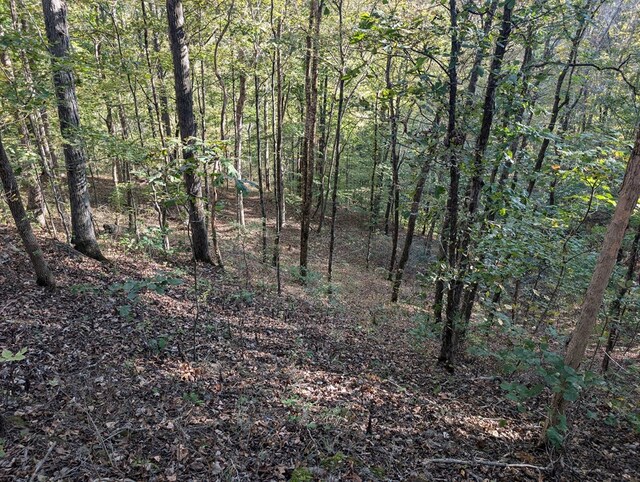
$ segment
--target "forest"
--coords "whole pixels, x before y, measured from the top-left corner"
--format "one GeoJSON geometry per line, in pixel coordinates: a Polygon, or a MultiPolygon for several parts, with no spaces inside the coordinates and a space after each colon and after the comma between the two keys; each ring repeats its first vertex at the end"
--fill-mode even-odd
{"type": "Polygon", "coordinates": [[[0,0],[0,387],[0,481],[186,481],[436,481],[640,480],[640,143],[640,4],[633,0],[0,0]]]}

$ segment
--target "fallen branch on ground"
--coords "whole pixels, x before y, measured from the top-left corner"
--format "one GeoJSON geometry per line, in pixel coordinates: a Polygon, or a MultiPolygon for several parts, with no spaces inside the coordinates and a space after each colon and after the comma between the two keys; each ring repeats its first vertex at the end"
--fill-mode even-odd
{"type": "Polygon", "coordinates": [[[425,461],[428,463],[455,464],[468,465],[481,465],[510,468],[529,468],[543,471],[547,471],[550,467],[545,467],[522,463],[509,463],[481,460],[466,460],[446,458],[440,459],[429,459],[425,461]]]}

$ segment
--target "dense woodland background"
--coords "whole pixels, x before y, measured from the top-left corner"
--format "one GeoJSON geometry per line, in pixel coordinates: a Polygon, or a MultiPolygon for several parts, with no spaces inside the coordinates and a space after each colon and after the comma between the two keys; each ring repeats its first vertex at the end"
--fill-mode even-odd
{"type": "Polygon", "coordinates": [[[636,0],[476,0],[422,1],[307,0],[135,1],[0,0],[0,174],[7,203],[0,204],[0,478],[8,480],[638,480],[640,280],[637,270],[640,222],[635,209],[640,191],[640,14],[636,0]]]}

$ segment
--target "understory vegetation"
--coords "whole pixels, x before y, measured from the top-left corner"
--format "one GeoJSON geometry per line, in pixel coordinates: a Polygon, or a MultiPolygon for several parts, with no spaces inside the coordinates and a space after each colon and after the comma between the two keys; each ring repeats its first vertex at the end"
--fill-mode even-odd
{"type": "Polygon", "coordinates": [[[166,0],[0,0],[0,258],[0,480],[637,480],[640,469],[640,287],[638,270],[640,170],[640,44],[637,0],[378,0],[166,0]]]}

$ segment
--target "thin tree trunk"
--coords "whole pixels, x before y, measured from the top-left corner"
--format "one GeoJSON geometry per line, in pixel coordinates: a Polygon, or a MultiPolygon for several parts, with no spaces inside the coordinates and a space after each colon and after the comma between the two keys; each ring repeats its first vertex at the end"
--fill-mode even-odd
{"type": "Polygon", "coordinates": [[[341,145],[342,135],[341,133],[344,110],[345,68],[345,59],[343,43],[343,0],[338,0],[337,4],[338,8],[339,24],[338,22],[339,36],[340,76],[338,88],[338,99],[334,151],[334,170],[332,200],[332,214],[330,232],[329,250],[327,279],[329,287],[329,297],[333,292],[332,285],[333,263],[335,244],[335,237],[337,210],[337,198],[339,182],[339,174],[341,151],[341,145]]]}
{"type": "Polygon", "coordinates": [[[282,166],[282,153],[284,104],[283,97],[283,80],[281,50],[279,44],[282,32],[282,18],[280,17],[276,26],[274,23],[274,0],[271,0],[271,23],[276,47],[274,55],[275,75],[277,79],[274,98],[276,105],[272,112],[275,116],[274,123],[274,150],[275,200],[277,216],[276,215],[274,248],[273,263],[276,270],[277,290],[278,295],[282,295],[282,285],[280,263],[280,246],[281,230],[285,223],[285,215],[284,188],[282,166]]]}
{"type": "Polygon", "coordinates": [[[0,174],[7,202],[15,222],[18,231],[35,271],[37,284],[41,286],[54,287],[55,283],[53,276],[44,258],[43,253],[30,225],[27,214],[21,199],[17,182],[2,142],[2,138],[0,136],[0,174]]]}
{"type": "MultiPolygon", "coordinates": [[[[238,179],[242,184],[242,139],[243,117],[244,107],[246,100],[246,74],[241,71],[239,78],[238,97],[236,102],[234,126],[235,133],[234,146],[234,156],[235,168],[238,179]]],[[[245,226],[245,219],[243,195],[243,190],[236,185],[236,220],[241,226],[245,226]]]]}
{"type": "Polygon", "coordinates": [[[378,129],[378,95],[376,92],[376,98],[374,106],[374,124],[373,147],[372,158],[373,156],[373,164],[370,185],[369,220],[366,255],[366,269],[369,269],[371,254],[371,245],[374,232],[377,222],[378,212],[378,208],[376,200],[379,200],[379,194],[376,193],[378,186],[376,186],[376,170],[378,166],[379,160],[378,129]]]}
{"type": "MultiPolygon", "coordinates": [[[[473,172],[469,188],[469,195],[467,209],[467,218],[463,228],[460,249],[461,256],[459,277],[463,279],[469,269],[473,225],[476,223],[482,189],[484,170],[484,158],[490,135],[495,111],[495,97],[504,57],[512,28],[511,18],[515,2],[506,2],[503,11],[500,33],[497,39],[486,88],[480,132],[477,137],[474,151],[473,172]]],[[[473,305],[478,287],[478,283],[474,282],[462,292],[462,304],[456,317],[462,322],[459,328],[459,338],[465,337],[466,325],[471,316],[473,305]]]]}
{"type": "Polygon", "coordinates": [[[261,142],[260,119],[259,80],[257,72],[254,76],[255,115],[256,123],[256,147],[257,157],[258,179],[259,195],[262,226],[262,260],[266,265],[267,259],[267,222],[264,193],[264,179],[261,160],[261,142]]]}
{"type": "Polygon", "coordinates": [[[342,77],[340,80],[338,96],[338,110],[336,122],[336,137],[334,151],[334,164],[332,198],[332,214],[330,231],[329,252],[327,279],[329,286],[329,294],[333,293],[332,292],[331,282],[332,284],[333,263],[335,244],[335,235],[337,211],[337,196],[339,180],[339,173],[341,150],[341,128],[343,115],[344,95],[344,85],[345,81],[342,77]]]}
{"type": "MultiPolygon", "coordinates": [[[[459,167],[458,150],[462,141],[462,135],[457,131],[456,118],[457,90],[457,68],[461,45],[458,35],[458,15],[456,0],[449,0],[451,48],[448,68],[449,86],[448,113],[448,123],[445,144],[449,158],[449,173],[450,177],[448,198],[442,232],[442,257],[450,270],[455,268],[457,261],[457,235],[460,171],[459,167]]],[[[447,369],[453,370],[456,341],[456,323],[454,306],[458,304],[455,298],[457,291],[455,286],[449,292],[446,306],[445,319],[442,335],[442,343],[438,361],[444,364],[447,369]]],[[[442,321],[442,317],[444,286],[444,273],[439,273],[436,283],[436,290],[434,304],[434,315],[436,323],[442,321]]]]}
{"type": "MultiPolygon", "coordinates": [[[[395,96],[391,94],[389,98],[389,119],[391,132],[390,133],[390,149],[392,169],[392,185],[391,189],[393,208],[393,232],[391,254],[388,267],[388,280],[391,282],[396,264],[397,250],[399,237],[400,223],[399,217],[400,213],[399,160],[397,147],[398,137],[398,107],[395,103],[395,96]]],[[[392,59],[392,54],[388,52],[385,74],[386,85],[388,90],[392,92],[393,86],[391,81],[392,59]]]]}
{"type": "Polygon", "coordinates": [[[305,127],[300,169],[301,173],[302,200],[301,213],[300,248],[300,277],[305,281],[307,274],[308,256],[314,171],[316,123],[318,88],[317,89],[319,38],[321,17],[322,13],[323,1],[309,0],[309,10],[308,31],[306,41],[305,72],[305,127]]]}
{"type": "MultiPolygon", "coordinates": [[[[408,261],[412,244],[421,201],[426,180],[431,164],[431,160],[435,146],[435,142],[433,146],[426,154],[416,185],[413,197],[412,202],[403,249],[396,269],[392,287],[392,291],[391,302],[398,302],[399,293],[405,268],[408,261]]],[[[439,111],[436,115],[431,133],[433,134],[440,122],[440,115],[439,111]]]]}
{"type": "MultiPolygon", "coordinates": [[[[41,187],[37,170],[33,164],[32,167],[36,174],[32,180],[26,182],[28,191],[27,206],[27,210],[33,215],[40,227],[46,228],[46,205],[41,187]]],[[[15,122],[19,127],[21,144],[27,153],[31,150],[31,145],[28,127],[18,111],[14,111],[13,114],[15,122]]],[[[6,76],[11,83],[15,85],[15,75],[8,51],[4,51],[0,53],[0,63],[4,67],[6,76]]]]}
{"type": "MultiPolygon", "coordinates": [[[[570,84],[575,67],[571,65],[576,61],[579,46],[584,34],[586,27],[585,22],[588,20],[585,14],[580,20],[576,33],[572,40],[572,44],[567,63],[563,68],[557,80],[554,95],[554,100],[549,121],[547,127],[548,134],[553,134],[555,129],[560,111],[569,101],[567,89],[567,95],[563,100],[562,93],[565,80],[568,74],[570,84]]],[[[545,136],[539,149],[534,167],[532,176],[527,187],[527,196],[531,196],[536,184],[536,175],[541,171],[548,147],[551,141],[549,136],[545,136]]]]}
{"type": "MultiPolygon", "coordinates": [[[[138,239],[139,234],[138,230],[137,215],[137,205],[133,190],[133,186],[130,163],[126,160],[121,161],[122,173],[122,180],[125,184],[126,194],[126,206],[128,218],[128,228],[130,233],[134,235],[138,239]]],[[[121,101],[118,105],[118,114],[120,121],[122,138],[126,141],[128,140],[130,136],[127,119],[123,104],[121,101]]]]}
{"type": "MultiPolygon", "coordinates": [[[[149,37],[146,4],[146,0],[140,0],[143,22],[143,33],[145,57],[149,76],[152,95],[153,110],[162,148],[166,152],[162,169],[163,175],[166,182],[166,171],[171,160],[167,145],[167,136],[171,136],[170,129],[165,129],[163,125],[163,116],[156,84],[156,74],[162,74],[158,76],[162,84],[163,71],[161,65],[154,70],[150,54],[149,37]]],[[[162,234],[163,244],[163,250],[168,251],[170,247],[168,232],[169,228],[168,223],[167,209],[165,204],[162,200],[158,200],[155,186],[153,186],[154,206],[158,215],[158,223],[162,234]]],[[[159,42],[156,36],[154,39],[154,47],[157,43],[158,51],[159,51],[159,42]]],[[[165,195],[167,186],[165,181],[164,185],[165,195]]],[[[203,130],[203,141],[204,139],[204,128],[203,130]]],[[[164,86],[160,89],[164,91],[164,86]]]]}
{"type": "Polygon", "coordinates": [[[620,325],[622,314],[622,302],[629,290],[632,284],[636,265],[638,258],[638,252],[640,245],[640,223],[636,229],[636,233],[634,237],[627,262],[627,270],[624,279],[624,283],[618,292],[618,294],[611,307],[609,329],[605,351],[605,355],[602,362],[602,372],[606,372],[609,366],[609,362],[619,336],[620,330],[620,325]]]}

